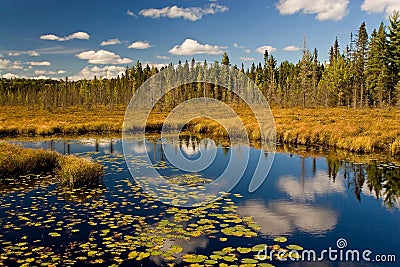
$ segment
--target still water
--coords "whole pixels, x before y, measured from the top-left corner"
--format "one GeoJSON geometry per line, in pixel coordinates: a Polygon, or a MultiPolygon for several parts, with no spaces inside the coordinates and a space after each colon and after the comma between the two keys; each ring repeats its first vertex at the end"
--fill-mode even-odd
{"type": "MultiPolygon", "coordinates": [[[[128,170],[123,153],[121,140],[109,138],[89,138],[79,140],[11,141],[27,147],[53,149],[64,154],[74,154],[91,158],[105,165],[105,174],[96,187],[79,189],[63,188],[57,182],[56,178],[50,175],[22,177],[20,183],[4,178],[0,184],[0,265],[15,266],[83,266],[91,263],[100,266],[190,266],[232,266],[398,266],[400,258],[399,242],[400,238],[400,168],[398,164],[374,159],[370,156],[364,157],[333,152],[315,152],[278,149],[267,178],[255,192],[250,193],[248,189],[257,158],[272,156],[256,148],[250,148],[250,160],[242,178],[229,194],[203,207],[193,208],[180,208],[159,202],[157,198],[147,194],[138,186],[128,170]],[[256,254],[271,255],[272,259],[259,258],[256,254]],[[315,252],[315,259],[309,254],[303,254],[304,250],[315,252]],[[288,258],[289,250],[294,250],[293,259],[288,258]],[[352,253],[359,253],[359,262],[356,257],[352,253]],[[381,262],[385,259],[398,262],[381,262]]],[[[214,162],[204,170],[193,173],[187,173],[173,166],[165,155],[165,149],[183,153],[188,160],[197,160],[201,151],[198,140],[187,138],[168,143],[162,148],[160,140],[132,141],[132,159],[138,169],[154,167],[164,176],[183,184],[210,182],[219,176],[231,158],[240,158],[244,148],[217,146],[214,162]],[[149,166],[141,160],[146,156],[150,158],[153,166],[149,166]]]]}

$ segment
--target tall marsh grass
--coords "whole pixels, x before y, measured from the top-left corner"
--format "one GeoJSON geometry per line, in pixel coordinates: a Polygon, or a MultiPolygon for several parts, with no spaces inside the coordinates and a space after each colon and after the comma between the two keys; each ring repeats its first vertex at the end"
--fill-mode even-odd
{"type": "Polygon", "coordinates": [[[5,178],[16,177],[29,174],[54,173],[63,185],[78,186],[95,183],[103,174],[103,166],[88,159],[74,156],[65,156],[53,151],[50,151],[42,149],[33,149],[25,148],[5,142],[0,142],[0,179],[5,178]]]}
{"type": "MultiPolygon", "coordinates": [[[[400,155],[400,110],[394,109],[362,109],[332,108],[284,108],[272,107],[276,128],[277,142],[282,143],[339,148],[357,152],[366,152],[383,151],[396,155],[400,155]]],[[[96,110],[86,111],[84,107],[62,110],[47,111],[43,110],[29,110],[25,107],[3,107],[0,111],[0,136],[71,134],[110,132],[121,132],[126,108],[121,106],[110,111],[105,107],[100,107],[96,110]]],[[[200,133],[213,137],[224,137],[227,133],[225,129],[215,121],[203,119],[196,119],[183,122],[177,117],[164,127],[172,130],[182,123],[186,123],[185,130],[194,133],[200,133]]],[[[232,106],[242,120],[250,140],[260,139],[260,132],[251,110],[242,106],[232,106]]],[[[153,110],[147,122],[146,131],[151,132],[160,132],[169,113],[153,110]]],[[[236,126],[230,124],[230,118],[223,119],[223,125],[227,128],[236,126]]],[[[204,110],[210,113],[215,112],[205,105],[204,110]]],[[[134,129],[135,119],[130,120],[134,129]]],[[[203,112],[203,107],[198,109],[203,112]]]]}
{"type": "Polygon", "coordinates": [[[58,171],[57,171],[60,182],[65,185],[74,186],[88,185],[93,184],[97,184],[100,176],[104,175],[103,166],[88,159],[79,157],[71,155],[68,156],[65,156],[60,159],[60,165],[58,171]]]}

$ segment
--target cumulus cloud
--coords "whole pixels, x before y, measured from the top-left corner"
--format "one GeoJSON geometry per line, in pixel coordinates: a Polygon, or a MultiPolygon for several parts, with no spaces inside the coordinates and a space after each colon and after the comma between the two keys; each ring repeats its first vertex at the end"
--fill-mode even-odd
{"type": "Polygon", "coordinates": [[[286,46],[286,47],[282,49],[285,51],[293,52],[296,51],[300,51],[301,49],[302,48],[292,45],[288,46],[286,46]]]}
{"type": "Polygon", "coordinates": [[[364,1],[361,6],[361,10],[365,11],[369,13],[386,13],[387,15],[391,15],[395,10],[400,11],[400,1],[396,0],[364,0],[364,1]]]}
{"type": "Polygon", "coordinates": [[[256,58],[248,57],[240,57],[240,60],[243,61],[254,61],[255,59],[256,58]]]}
{"type": "Polygon", "coordinates": [[[71,33],[73,34],[64,37],[60,37],[56,35],[52,34],[48,34],[40,36],[40,39],[44,40],[57,41],[66,41],[76,39],[86,40],[90,39],[90,35],[89,34],[85,32],[79,31],[80,32],[71,33]]]}
{"type": "Polygon", "coordinates": [[[197,41],[192,39],[187,39],[180,45],[176,45],[171,49],[168,52],[174,55],[188,55],[203,54],[216,55],[223,54],[225,47],[215,45],[205,44],[201,44],[197,41]]]}
{"type": "Polygon", "coordinates": [[[212,3],[204,7],[187,7],[187,8],[175,6],[169,6],[159,9],[155,8],[145,9],[140,10],[139,14],[145,17],[149,17],[155,19],[155,18],[166,17],[174,19],[177,18],[182,18],[186,20],[192,21],[196,21],[200,19],[206,15],[211,15],[219,13],[223,13],[228,11],[228,7],[216,3],[212,3]]]}
{"type": "Polygon", "coordinates": [[[252,51],[249,49],[245,49],[244,52],[246,53],[250,53],[252,51]]]}
{"type": "Polygon", "coordinates": [[[158,59],[165,60],[169,60],[170,58],[168,56],[158,55],[155,57],[158,59]]]}
{"type": "Polygon", "coordinates": [[[135,42],[134,42],[128,46],[128,48],[135,49],[146,49],[151,47],[150,43],[146,41],[137,41],[135,42]]]}
{"type": "Polygon", "coordinates": [[[0,59],[0,69],[22,69],[22,63],[19,61],[11,61],[7,59],[0,59]]]}
{"type": "MultiPolygon", "coordinates": [[[[330,20],[335,20],[335,21],[343,19],[348,13],[348,7],[350,0],[309,0],[305,1],[293,0],[280,0],[276,6],[280,14],[285,15],[291,15],[296,13],[311,14],[316,14],[316,19],[321,21],[330,20]]],[[[375,2],[380,2],[379,0],[375,2]]],[[[398,1],[394,0],[392,1],[398,1]]]]}
{"type": "Polygon", "coordinates": [[[27,62],[32,66],[50,66],[51,64],[51,62],[47,61],[30,61],[32,62],[27,62]]]}
{"type": "Polygon", "coordinates": [[[143,62],[142,67],[144,68],[148,65],[149,67],[153,67],[159,69],[161,69],[163,67],[167,67],[170,65],[163,63],[159,63],[147,62],[143,62]]]}
{"type": "Polygon", "coordinates": [[[86,66],[76,75],[75,75],[69,78],[72,80],[89,79],[93,79],[95,75],[97,77],[112,78],[117,77],[115,76],[120,75],[125,72],[125,67],[115,66],[108,66],[102,67],[94,66],[92,67],[86,66]]]}
{"type": "Polygon", "coordinates": [[[92,50],[88,51],[82,52],[75,56],[81,59],[87,59],[89,63],[96,64],[127,64],[132,62],[132,60],[128,58],[122,58],[118,55],[112,52],[104,50],[99,50],[97,51],[92,50]]]}
{"type": "Polygon", "coordinates": [[[2,78],[11,79],[18,78],[20,77],[16,74],[11,73],[7,73],[2,75],[1,74],[2,78]]]}
{"type": "Polygon", "coordinates": [[[268,53],[272,53],[277,51],[277,49],[276,48],[269,45],[263,45],[265,46],[258,47],[256,50],[258,53],[263,54],[265,53],[265,49],[266,51],[267,49],[268,53]]]}
{"type": "Polygon", "coordinates": [[[111,39],[104,41],[102,41],[100,45],[102,46],[106,46],[111,45],[121,44],[121,41],[117,38],[113,39],[111,39]]]}

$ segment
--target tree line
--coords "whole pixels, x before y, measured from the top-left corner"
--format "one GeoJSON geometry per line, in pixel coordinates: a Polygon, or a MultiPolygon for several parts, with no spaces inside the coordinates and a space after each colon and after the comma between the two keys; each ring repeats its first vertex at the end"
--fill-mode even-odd
{"type": "MultiPolygon", "coordinates": [[[[329,51],[329,62],[319,62],[317,48],[311,51],[307,49],[306,38],[302,49],[302,57],[296,64],[286,60],[279,64],[274,56],[265,51],[264,56],[264,61],[257,64],[253,63],[249,68],[245,69],[243,62],[240,68],[235,65],[231,67],[248,76],[259,88],[270,104],[285,107],[299,106],[304,107],[315,107],[319,106],[363,108],[368,107],[391,107],[400,105],[400,13],[395,11],[389,18],[389,26],[382,23],[368,35],[364,21],[355,34],[351,33],[349,44],[341,50],[337,37],[329,51]]],[[[0,105],[21,105],[33,108],[49,109],[58,107],[65,108],[82,105],[89,109],[99,106],[108,106],[110,110],[119,105],[127,105],[135,91],[150,77],[173,63],[159,69],[148,65],[144,66],[138,61],[136,65],[127,67],[124,73],[114,78],[108,79],[97,77],[91,80],[84,79],[79,81],[59,80],[7,79],[0,79],[0,105]]],[[[222,88],[212,84],[203,85],[197,84],[188,84],[175,91],[171,105],[178,103],[188,98],[202,96],[215,98],[228,102],[236,101],[234,96],[222,88]]],[[[196,62],[193,58],[192,61],[179,62],[174,72],[184,69],[199,76],[208,74],[202,71],[212,68],[217,72],[219,67],[218,63],[196,62]]],[[[225,52],[222,57],[221,64],[230,65],[229,55],[225,52]]]]}

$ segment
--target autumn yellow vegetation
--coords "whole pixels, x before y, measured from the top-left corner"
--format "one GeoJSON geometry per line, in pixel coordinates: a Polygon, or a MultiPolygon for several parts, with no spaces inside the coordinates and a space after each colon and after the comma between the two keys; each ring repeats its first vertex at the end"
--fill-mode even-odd
{"type": "Polygon", "coordinates": [[[103,169],[102,165],[85,158],[75,156],[71,155],[67,156],[62,155],[54,151],[39,149],[24,148],[20,146],[1,141],[0,144],[0,179],[3,178],[17,177],[23,175],[50,173],[54,173],[63,185],[76,186],[91,184],[97,180],[103,175],[103,169]]]}
{"type": "MultiPolygon", "coordinates": [[[[391,154],[400,154],[400,109],[359,109],[337,108],[272,108],[276,127],[278,143],[297,144],[312,146],[332,147],[359,152],[365,152],[384,151],[391,154]]],[[[125,107],[120,106],[111,111],[105,107],[90,111],[83,108],[72,108],[64,111],[60,109],[51,111],[41,110],[29,110],[24,107],[3,107],[0,111],[0,136],[37,135],[72,134],[121,132],[125,111],[125,107]]],[[[192,133],[198,133],[218,137],[224,136],[226,133],[218,122],[204,119],[194,119],[187,124],[186,130],[192,133]]],[[[242,107],[232,107],[237,111],[248,131],[250,139],[257,139],[260,135],[258,127],[250,110],[242,107]]],[[[152,111],[147,124],[147,130],[153,132],[160,131],[168,112],[152,111]]]]}

